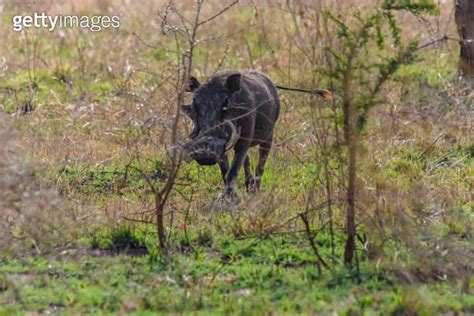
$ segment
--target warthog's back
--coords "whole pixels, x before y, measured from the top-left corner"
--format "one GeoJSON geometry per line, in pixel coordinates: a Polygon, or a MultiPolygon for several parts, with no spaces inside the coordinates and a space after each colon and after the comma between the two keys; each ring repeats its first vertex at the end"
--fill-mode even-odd
{"type": "Polygon", "coordinates": [[[238,121],[238,125],[242,127],[241,135],[244,140],[246,138],[251,140],[251,147],[266,142],[271,142],[273,134],[274,127],[279,115],[280,109],[280,103],[276,88],[270,79],[265,75],[259,72],[252,70],[241,71],[241,92],[234,94],[234,104],[238,107],[242,107],[244,111],[240,112],[242,116],[238,121]]]}

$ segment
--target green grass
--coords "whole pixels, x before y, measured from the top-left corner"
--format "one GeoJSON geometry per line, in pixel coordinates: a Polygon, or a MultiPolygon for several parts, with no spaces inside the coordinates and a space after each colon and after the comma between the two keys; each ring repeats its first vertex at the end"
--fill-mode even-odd
{"type": "Polygon", "coordinates": [[[156,159],[141,163],[136,161],[126,164],[115,164],[91,166],[80,167],[74,165],[65,167],[52,177],[59,180],[60,188],[72,187],[78,192],[95,193],[117,193],[121,194],[121,190],[125,188],[129,190],[136,190],[145,188],[149,186],[149,182],[153,184],[158,184],[166,175],[166,171],[160,160],[156,159]]]}
{"type": "MultiPolygon", "coordinates": [[[[171,313],[228,314],[294,313],[383,314],[403,315],[409,313],[424,315],[445,312],[468,314],[474,312],[474,295],[461,293],[457,283],[441,282],[423,285],[412,285],[400,283],[392,272],[365,261],[361,265],[359,283],[355,277],[355,272],[340,267],[319,276],[315,267],[314,258],[309,248],[301,239],[291,235],[262,240],[251,239],[238,241],[221,236],[215,240],[203,239],[196,234],[191,242],[197,252],[183,251],[166,260],[155,251],[143,256],[113,255],[105,250],[96,253],[84,247],[74,248],[46,256],[3,260],[0,269],[0,315],[20,314],[26,311],[70,313],[102,313],[133,312],[139,314],[156,313],[171,313]]],[[[112,232],[109,238],[119,244],[123,243],[122,237],[136,233],[122,228],[119,232],[112,232]]],[[[184,242],[176,237],[175,243],[184,242]]]]}

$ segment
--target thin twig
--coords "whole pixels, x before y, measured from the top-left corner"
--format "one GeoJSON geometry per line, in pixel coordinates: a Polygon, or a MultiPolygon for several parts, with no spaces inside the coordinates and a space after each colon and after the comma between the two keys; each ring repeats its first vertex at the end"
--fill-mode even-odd
{"type": "Polygon", "coordinates": [[[317,261],[318,273],[321,274],[321,265],[325,267],[326,269],[330,269],[328,265],[324,260],[319,253],[318,249],[314,241],[311,231],[307,214],[309,213],[305,212],[300,214],[299,215],[302,220],[304,224],[307,236],[307,238],[314,253],[317,258],[317,261]]]}
{"type": "Polygon", "coordinates": [[[200,26],[209,22],[213,20],[221,15],[235,5],[240,1],[238,0],[234,0],[234,1],[220,11],[218,12],[214,15],[209,18],[198,23],[197,25],[200,26]]]}

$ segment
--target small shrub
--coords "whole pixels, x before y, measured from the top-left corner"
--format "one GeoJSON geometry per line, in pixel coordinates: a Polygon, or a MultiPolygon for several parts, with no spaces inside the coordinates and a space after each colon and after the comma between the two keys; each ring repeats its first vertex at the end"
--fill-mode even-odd
{"type": "Polygon", "coordinates": [[[141,239],[140,241],[130,226],[121,225],[116,228],[112,230],[110,236],[112,248],[118,250],[130,250],[141,249],[145,248],[145,246],[141,239]]]}

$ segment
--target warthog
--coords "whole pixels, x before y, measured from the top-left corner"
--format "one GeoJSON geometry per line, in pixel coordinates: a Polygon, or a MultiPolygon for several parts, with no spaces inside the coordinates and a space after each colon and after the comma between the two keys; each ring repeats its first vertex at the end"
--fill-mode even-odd
{"type": "Polygon", "coordinates": [[[330,91],[320,90],[311,91],[275,86],[267,76],[259,72],[251,70],[239,71],[227,70],[215,74],[205,83],[201,85],[195,77],[191,77],[187,91],[194,92],[192,104],[183,106],[182,111],[192,119],[194,128],[187,141],[182,147],[183,155],[186,161],[196,160],[200,165],[219,165],[225,186],[224,197],[229,197],[235,194],[233,190],[235,185],[239,170],[244,166],[245,176],[245,183],[247,192],[254,192],[259,189],[266,161],[272,145],[274,128],[280,112],[280,103],[276,88],[314,93],[326,97],[330,97],[330,91]],[[249,147],[259,146],[259,157],[254,177],[251,173],[248,154],[249,147]],[[233,149],[235,154],[230,169],[227,155],[233,149]]]}

